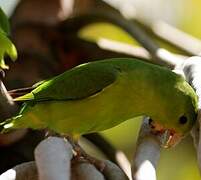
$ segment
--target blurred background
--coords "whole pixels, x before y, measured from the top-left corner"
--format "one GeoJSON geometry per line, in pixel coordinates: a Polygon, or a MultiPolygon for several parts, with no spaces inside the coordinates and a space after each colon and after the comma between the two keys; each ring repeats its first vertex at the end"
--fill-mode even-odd
{"type": "MultiPolygon", "coordinates": [[[[96,11],[93,9],[113,11],[103,3],[104,1],[119,10],[127,17],[132,17],[137,19],[144,24],[151,27],[154,23],[162,20],[198,38],[201,38],[201,24],[199,23],[201,18],[201,0],[132,0],[84,0],[40,0],[36,1],[32,0],[0,0],[0,5],[10,17],[11,25],[11,36],[16,45],[19,52],[19,60],[15,63],[10,63],[10,69],[6,74],[6,84],[9,89],[20,87],[25,87],[38,81],[59,73],[80,63],[92,60],[102,59],[108,57],[122,57],[122,54],[117,54],[101,50],[93,43],[102,38],[110,39],[136,45],[138,44],[126,33],[119,27],[106,23],[92,23],[74,32],[69,31],[61,32],[56,28],[64,20],[83,13],[96,11]]],[[[196,156],[191,136],[189,136],[174,148],[162,151],[160,161],[158,165],[157,174],[159,180],[201,180],[197,164],[196,156]]],[[[137,118],[128,121],[112,129],[102,132],[103,136],[107,138],[115,147],[124,151],[130,160],[134,153],[135,145],[142,118],[137,118]]],[[[163,42],[159,41],[161,46],[176,52],[184,53],[163,42]]]]}

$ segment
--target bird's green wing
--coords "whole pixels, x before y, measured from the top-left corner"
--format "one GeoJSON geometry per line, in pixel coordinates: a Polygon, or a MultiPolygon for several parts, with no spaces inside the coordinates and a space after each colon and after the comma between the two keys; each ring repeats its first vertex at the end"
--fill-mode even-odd
{"type": "Polygon", "coordinates": [[[32,100],[36,101],[55,100],[76,100],[85,98],[93,95],[97,93],[106,87],[112,84],[117,78],[120,71],[114,65],[106,63],[86,63],[88,64],[81,65],[70,70],[54,78],[44,82],[33,90],[32,92],[20,97],[16,98],[16,101],[23,101],[32,100]]]}

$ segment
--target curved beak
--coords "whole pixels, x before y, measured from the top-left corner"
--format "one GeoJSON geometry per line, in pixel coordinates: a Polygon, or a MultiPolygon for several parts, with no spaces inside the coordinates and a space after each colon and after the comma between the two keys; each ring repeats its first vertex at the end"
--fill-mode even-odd
{"type": "Polygon", "coordinates": [[[175,131],[170,129],[166,129],[162,134],[162,138],[161,145],[162,147],[167,148],[173,147],[180,142],[183,137],[180,133],[176,133],[175,131]]]}
{"type": "Polygon", "coordinates": [[[158,134],[160,137],[160,142],[162,147],[165,148],[169,148],[173,147],[180,142],[183,137],[184,137],[183,134],[177,132],[173,129],[168,129],[161,125],[161,124],[154,122],[156,121],[150,120],[149,123],[151,130],[152,128],[152,133],[154,134],[158,134]]]}

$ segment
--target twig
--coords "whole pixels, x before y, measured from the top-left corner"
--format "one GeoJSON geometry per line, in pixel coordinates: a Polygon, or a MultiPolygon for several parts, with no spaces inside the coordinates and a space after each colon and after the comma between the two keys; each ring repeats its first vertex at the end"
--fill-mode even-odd
{"type": "Polygon", "coordinates": [[[123,170],[130,180],[132,179],[131,174],[131,167],[130,163],[127,158],[123,152],[119,150],[119,151],[116,152],[116,155],[117,163],[122,170],[123,170]]]}
{"type": "Polygon", "coordinates": [[[147,29],[147,31],[157,38],[164,41],[164,42],[169,44],[175,48],[182,51],[182,52],[187,53],[187,55],[193,56],[200,55],[201,51],[201,40],[179,29],[171,25],[166,22],[161,20],[159,21],[154,21],[148,24],[148,25],[141,19],[137,19],[137,17],[136,16],[133,20],[138,22],[147,29]]]}
{"type": "Polygon", "coordinates": [[[124,43],[117,41],[107,39],[103,38],[102,38],[98,40],[97,43],[99,47],[106,50],[110,50],[115,52],[122,53],[136,57],[141,58],[139,59],[144,59],[148,61],[152,60],[151,59],[151,57],[148,51],[145,49],[141,47],[132,46],[132,45],[124,43]]]}
{"type": "MultiPolygon", "coordinates": [[[[6,89],[5,85],[3,83],[1,77],[0,80],[0,122],[2,122],[8,118],[9,118],[15,115],[19,110],[19,106],[15,103],[14,102],[12,98],[9,94],[7,90],[6,89]]],[[[27,131],[25,130],[19,130],[4,134],[0,134],[0,145],[3,146],[11,144],[17,141],[23,137],[25,135],[27,131]]]]}
{"type": "Polygon", "coordinates": [[[175,48],[185,54],[192,56],[199,55],[201,52],[201,40],[177,28],[173,26],[162,20],[153,21],[147,24],[147,23],[143,21],[143,19],[136,17],[138,16],[134,16],[129,19],[131,19],[137,23],[150,35],[154,38],[164,42],[175,48]]]}
{"type": "Polygon", "coordinates": [[[2,174],[0,176],[0,180],[38,180],[37,170],[36,167],[35,162],[26,162],[28,163],[23,163],[14,167],[14,168],[8,170],[2,174]]]}
{"type": "Polygon", "coordinates": [[[75,31],[75,32],[79,30],[83,27],[92,23],[103,22],[108,22],[119,26],[125,30],[127,32],[135,39],[145,47],[151,54],[155,54],[156,49],[158,49],[158,46],[154,43],[152,43],[152,40],[144,33],[142,29],[140,29],[138,25],[136,25],[129,21],[124,18],[120,14],[116,14],[105,12],[98,12],[100,13],[95,13],[83,14],[80,16],[75,17],[67,20],[60,24],[60,30],[64,32],[67,31],[71,30],[72,32],[75,31]]]}
{"type": "Polygon", "coordinates": [[[108,7],[110,7],[110,10],[115,10],[122,14],[126,19],[129,19],[135,21],[135,23],[138,23],[143,26],[144,29],[153,36],[155,36],[160,39],[168,43],[176,48],[185,52],[189,55],[199,55],[201,52],[201,40],[172,26],[164,21],[160,20],[152,20],[151,22],[147,23],[144,19],[139,17],[138,14],[138,10],[134,5],[134,4],[129,2],[129,1],[124,3],[123,5],[118,2],[114,1],[103,0],[108,7]]]}
{"type": "Polygon", "coordinates": [[[151,28],[155,35],[175,46],[180,49],[185,51],[186,52],[191,55],[199,55],[201,52],[201,40],[198,39],[178,29],[163,21],[152,22],[151,28]]]}
{"type": "Polygon", "coordinates": [[[12,99],[12,98],[8,93],[5,86],[4,85],[1,79],[0,80],[0,118],[1,116],[0,122],[4,121],[4,120],[13,116],[17,111],[18,113],[19,107],[14,102],[12,99]]]}
{"type": "MultiPolygon", "coordinates": [[[[126,31],[144,47],[148,50],[146,51],[139,49],[132,49],[131,53],[129,53],[129,48],[124,45],[123,52],[121,49],[121,52],[126,54],[129,55],[134,55],[140,58],[147,59],[151,56],[152,56],[152,61],[161,65],[166,66],[172,68],[174,68],[174,62],[180,60],[180,56],[175,56],[167,50],[161,48],[144,33],[142,28],[141,28],[137,22],[129,21],[125,19],[117,13],[113,14],[103,12],[105,13],[93,13],[87,14],[69,19],[68,19],[60,24],[58,28],[61,32],[69,34],[71,32],[75,33],[83,27],[91,23],[96,22],[107,22],[112,23],[119,26],[126,31]],[[149,51],[150,55],[146,52],[149,51]]],[[[20,27],[26,26],[27,27],[28,25],[33,28],[40,29],[47,29],[48,27],[43,25],[39,23],[26,23],[28,22],[20,24],[20,27]]],[[[108,48],[108,43],[108,41],[106,45],[103,41],[99,41],[101,42],[98,42],[100,46],[108,48]]],[[[115,50],[115,48],[112,49],[115,50]]]]}
{"type": "Polygon", "coordinates": [[[72,146],[66,141],[65,143],[64,139],[55,137],[51,137],[43,141],[36,147],[35,152],[35,158],[39,175],[39,179],[42,180],[57,180],[55,179],[64,180],[70,180],[70,165],[73,154],[72,150],[72,146]]]}
{"type": "Polygon", "coordinates": [[[149,125],[148,118],[147,119],[146,117],[141,126],[140,132],[138,136],[138,140],[135,155],[132,164],[132,176],[134,180],[148,180],[146,179],[152,180],[156,180],[156,173],[155,171],[158,160],[159,160],[161,147],[160,144],[160,138],[162,137],[155,136],[151,133],[151,129],[149,125]]]}
{"type": "Polygon", "coordinates": [[[88,163],[84,162],[82,163],[81,162],[74,164],[72,167],[72,180],[105,180],[104,176],[92,165],[88,163]]]}
{"type": "MultiPolygon", "coordinates": [[[[154,60],[151,56],[147,50],[142,47],[137,47],[126,43],[118,42],[120,41],[111,40],[103,38],[102,38],[98,40],[97,43],[99,47],[106,50],[110,50],[116,52],[121,53],[135,57],[139,58],[143,60],[149,61],[157,64],[161,64],[159,60],[155,61],[154,60]]],[[[166,56],[170,56],[168,58],[172,60],[173,61],[172,63],[175,67],[175,56],[176,58],[176,62],[179,63],[184,62],[182,61],[186,59],[189,57],[182,55],[178,54],[170,53],[166,51],[166,56]]],[[[167,68],[169,66],[168,64],[167,68]]],[[[165,54],[164,55],[165,57],[165,54]]]]}
{"type": "MultiPolygon", "coordinates": [[[[85,162],[74,162],[71,170],[72,176],[71,175],[71,180],[82,180],[84,179],[89,180],[93,180],[95,179],[100,180],[104,180],[104,176],[107,180],[128,180],[128,178],[124,173],[118,166],[107,160],[104,161],[104,162],[106,166],[105,167],[103,171],[103,175],[97,170],[96,170],[94,166],[85,162]]],[[[28,163],[23,163],[14,167],[14,168],[8,170],[2,174],[0,176],[0,180],[6,180],[4,179],[15,180],[38,180],[38,174],[35,162],[26,162],[28,163]]]]}
{"type": "Polygon", "coordinates": [[[138,41],[150,54],[152,57],[153,61],[156,61],[162,65],[172,68],[174,68],[174,61],[176,61],[180,59],[173,55],[170,52],[164,49],[159,47],[157,43],[156,43],[148,36],[146,34],[140,26],[136,22],[127,20],[124,17],[117,13],[112,14],[112,13],[105,12],[101,13],[100,12],[98,13],[94,13],[86,14],[76,17],[67,20],[60,24],[59,29],[62,33],[66,33],[70,31],[72,32],[76,32],[85,26],[92,23],[103,22],[107,22],[111,23],[120,27],[124,30],[132,37],[138,41]]]}
{"type": "Polygon", "coordinates": [[[109,180],[127,180],[129,179],[119,167],[115,164],[107,160],[104,161],[104,162],[106,166],[105,167],[103,171],[103,173],[106,179],[109,180]]]}

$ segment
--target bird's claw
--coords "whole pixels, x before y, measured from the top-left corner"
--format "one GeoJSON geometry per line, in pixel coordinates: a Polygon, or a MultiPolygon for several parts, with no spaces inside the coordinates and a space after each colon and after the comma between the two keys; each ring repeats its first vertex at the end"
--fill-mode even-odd
{"type": "Polygon", "coordinates": [[[74,159],[78,161],[85,162],[87,161],[88,162],[92,164],[101,172],[103,171],[105,167],[105,163],[104,162],[93,157],[87,154],[78,143],[72,140],[72,138],[67,138],[71,145],[72,145],[73,149],[74,159]]]}

